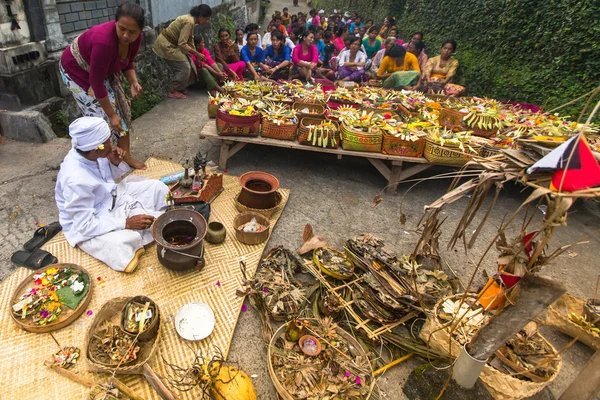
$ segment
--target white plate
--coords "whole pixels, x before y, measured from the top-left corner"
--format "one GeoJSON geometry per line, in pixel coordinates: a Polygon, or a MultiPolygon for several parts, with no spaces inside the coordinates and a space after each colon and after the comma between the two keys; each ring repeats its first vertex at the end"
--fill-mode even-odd
{"type": "Polygon", "coordinates": [[[206,304],[198,302],[195,302],[184,305],[177,314],[175,320],[175,327],[178,334],[186,340],[195,341],[204,339],[210,335],[214,329],[215,323],[215,317],[211,308],[206,304]]]}

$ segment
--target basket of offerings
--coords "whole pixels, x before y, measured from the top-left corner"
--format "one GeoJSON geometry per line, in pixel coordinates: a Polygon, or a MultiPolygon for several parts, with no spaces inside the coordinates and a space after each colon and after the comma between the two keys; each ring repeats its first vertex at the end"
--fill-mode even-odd
{"type": "Polygon", "coordinates": [[[294,102],[293,98],[291,98],[291,96],[286,93],[282,92],[273,91],[273,92],[263,95],[263,100],[266,102],[271,102],[276,104],[280,104],[287,105],[291,107],[292,106],[294,102]]]}
{"type": "MultiPolygon", "coordinates": [[[[513,337],[488,360],[479,377],[494,398],[504,400],[514,400],[532,396],[541,391],[558,376],[562,363],[561,357],[556,350],[538,331],[535,323],[530,323],[513,337]]],[[[482,328],[493,316],[492,312],[485,310],[477,300],[477,296],[473,294],[459,294],[443,298],[436,304],[421,331],[419,336],[430,348],[440,354],[444,354],[453,358],[457,358],[464,345],[468,343],[478,330],[482,328]]]]}
{"type": "Polygon", "coordinates": [[[340,143],[340,130],[339,125],[337,122],[324,119],[309,117],[305,117],[300,120],[300,126],[298,130],[298,142],[301,144],[321,147],[326,148],[337,148],[340,143]]]}
{"type": "Polygon", "coordinates": [[[425,148],[423,153],[425,158],[432,163],[454,166],[462,166],[472,159],[473,155],[478,155],[479,145],[471,144],[471,136],[469,132],[453,132],[448,130],[430,129],[427,134],[425,148]]]}
{"type": "Polygon", "coordinates": [[[439,123],[448,129],[456,131],[464,131],[469,130],[473,132],[473,135],[483,137],[491,137],[495,135],[505,127],[504,120],[507,114],[500,104],[492,100],[476,98],[475,97],[467,102],[459,103],[447,102],[447,106],[440,109],[439,123]]]}
{"type": "Polygon", "coordinates": [[[296,115],[296,111],[284,105],[271,103],[266,105],[266,107],[261,110],[262,118],[261,137],[292,141],[296,140],[298,122],[298,118],[296,115]]]}
{"type": "Polygon", "coordinates": [[[343,105],[335,109],[328,109],[325,114],[326,119],[340,122],[344,117],[355,115],[358,111],[356,107],[345,105],[343,105]]]}
{"type": "Polygon", "coordinates": [[[260,129],[260,122],[261,116],[254,103],[243,99],[237,99],[231,103],[225,103],[219,107],[216,120],[217,130],[218,135],[223,136],[231,135],[232,136],[250,136],[257,137],[260,129]]]}
{"type": "Polygon", "coordinates": [[[320,118],[324,118],[325,112],[325,108],[323,105],[316,103],[304,103],[297,101],[293,104],[293,109],[297,114],[300,119],[305,117],[320,118]]]}
{"type": "Polygon", "coordinates": [[[280,397],[286,400],[328,398],[351,399],[371,399],[375,388],[375,381],[371,364],[368,355],[354,337],[340,327],[330,318],[322,319],[293,319],[279,328],[273,336],[268,347],[268,368],[269,374],[280,397]]]}
{"type": "Polygon", "coordinates": [[[233,98],[228,94],[217,93],[214,97],[209,92],[208,111],[207,109],[209,118],[214,119],[217,117],[217,113],[219,108],[222,104],[233,102],[233,98]]]}
{"type": "Polygon", "coordinates": [[[381,130],[379,126],[385,119],[383,115],[372,112],[361,111],[362,113],[358,112],[351,116],[343,118],[341,124],[340,135],[342,142],[342,149],[347,150],[370,152],[381,152],[383,138],[381,130]]]}
{"type": "Polygon", "coordinates": [[[358,107],[361,103],[361,99],[351,90],[344,88],[339,87],[334,91],[330,92],[328,103],[328,106],[333,109],[335,109],[343,105],[348,105],[358,107]]]}
{"type": "Polygon", "coordinates": [[[584,312],[585,301],[569,294],[564,294],[548,308],[546,323],[549,326],[553,327],[570,336],[577,339],[588,346],[596,350],[600,350],[600,323],[593,323],[584,312]]]}
{"type": "Polygon", "coordinates": [[[427,122],[418,122],[406,124],[400,122],[396,125],[387,125],[382,128],[383,135],[382,150],[382,154],[410,157],[422,157],[426,142],[426,133],[424,129],[434,126],[427,122]]]}

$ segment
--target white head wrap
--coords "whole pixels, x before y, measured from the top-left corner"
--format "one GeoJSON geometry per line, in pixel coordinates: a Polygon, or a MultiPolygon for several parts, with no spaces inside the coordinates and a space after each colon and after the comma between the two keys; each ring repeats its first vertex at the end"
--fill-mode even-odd
{"type": "Polygon", "coordinates": [[[104,119],[97,117],[89,117],[85,116],[77,119],[69,125],[69,134],[72,139],[72,147],[84,151],[90,151],[96,149],[110,137],[111,132],[109,126],[104,119]]]}
{"type": "Polygon", "coordinates": [[[351,17],[351,13],[348,11],[344,13],[344,17],[346,18],[350,18],[351,17]]]}
{"type": "Polygon", "coordinates": [[[322,9],[320,10],[319,10],[318,14],[323,14],[326,12],[322,9]]]}

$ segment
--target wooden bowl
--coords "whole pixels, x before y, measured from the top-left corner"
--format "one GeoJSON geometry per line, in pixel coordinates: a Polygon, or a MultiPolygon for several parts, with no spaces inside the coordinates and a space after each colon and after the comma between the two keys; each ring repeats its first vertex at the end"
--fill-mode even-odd
{"type": "Polygon", "coordinates": [[[234,227],[237,240],[245,244],[252,245],[256,245],[262,243],[268,239],[270,231],[270,221],[261,214],[253,212],[244,212],[237,215],[234,220],[234,227]],[[256,218],[256,222],[268,228],[261,232],[245,232],[238,228],[254,219],[252,218],[256,218]]]}
{"type": "Polygon", "coordinates": [[[83,268],[74,264],[60,263],[46,266],[37,270],[30,275],[17,287],[9,304],[9,312],[14,322],[22,329],[29,332],[38,333],[42,333],[54,331],[65,327],[73,322],[85,311],[91,300],[91,294],[93,282],[89,273],[83,268]],[[90,280],[88,291],[74,311],[63,305],[63,310],[56,321],[41,326],[32,322],[31,318],[22,319],[16,316],[13,312],[12,306],[21,296],[26,290],[30,290],[34,285],[33,276],[42,273],[51,268],[63,268],[68,266],[87,274],[90,280]]]}
{"type": "Polygon", "coordinates": [[[128,301],[123,307],[121,314],[121,321],[120,326],[123,331],[128,335],[132,337],[137,337],[139,341],[143,342],[148,341],[153,339],[157,336],[158,332],[160,316],[160,311],[158,305],[153,301],[149,298],[145,296],[135,296],[128,301]],[[125,313],[128,304],[134,302],[143,304],[149,302],[151,308],[155,311],[150,324],[138,337],[137,333],[132,333],[125,329],[126,319],[125,313]]]}
{"type": "Polygon", "coordinates": [[[322,347],[318,339],[311,335],[305,335],[300,338],[298,343],[300,348],[303,353],[309,356],[314,357],[320,354],[322,347]],[[311,340],[314,341],[317,348],[316,351],[312,352],[306,349],[305,349],[303,345],[307,340],[311,340]]]}

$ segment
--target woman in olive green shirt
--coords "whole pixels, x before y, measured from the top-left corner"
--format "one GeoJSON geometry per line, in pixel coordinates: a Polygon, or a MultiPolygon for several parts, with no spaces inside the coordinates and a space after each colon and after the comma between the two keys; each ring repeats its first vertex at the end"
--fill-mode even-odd
{"type": "Polygon", "coordinates": [[[194,28],[195,24],[202,25],[207,24],[213,12],[208,5],[202,4],[193,8],[188,15],[184,15],[177,18],[166,28],[161,33],[157,39],[153,49],[156,55],[165,60],[172,72],[173,76],[169,97],[173,98],[186,99],[185,88],[196,81],[196,69],[191,59],[190,54],[195,55],[199,61],[204,61],[205,57],[195,49],[194,42],[194,28]]]}

